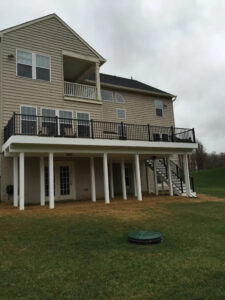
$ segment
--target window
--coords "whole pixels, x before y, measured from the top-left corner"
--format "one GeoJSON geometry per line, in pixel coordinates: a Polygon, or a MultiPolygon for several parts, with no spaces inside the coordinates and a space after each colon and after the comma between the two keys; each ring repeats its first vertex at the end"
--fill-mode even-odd
{"type": "Polygon", "coordinates": [[[42,55],[34,53],[27,51],[17,50],[17,75],[20,76],[29,78],[42,80],[46,81],[50,81],[50,57],[46,55],[42,55]]]}
{"type": "Polygon", "coordinates": [[[72,121],[73,116],[72,111],[68,111],[60,110],[59,113],[59,117],[60,131],[60,135],[63,136],[74,136],[73,131],[73,119],[72,121]]]}
{"type": "Polygon", "coordinates": [[[156,112],[156,116],[163,116],[163,102],[159,100],[155,100],[155,106],[156,112]]]}
{"type": "Polygon", "coordinates": [[[58,134],[58,125],[56,121],[56,111],[57,110],[53,109],[42,108],[42,135],[53,136],[57,136],[58,134]]]}
{"type": "Polygon", "coordinates": [[[125,103],[125,100],[123,96],[119,93],[115,93],[116,102],[119,103],[125,103]]]}
{"type": "Polygon", "coordinates": [[[90,137],[90,120],[89,122],[90,117],[89,113],[79,112],[77,112],[77,121],[78,133],[78,137],[90,137]]]}
{"type": "Polygon", "coordinates": [[[118,119],[122,119],[125,120],[126,118],[126,113],[125,109],[117,109],[117,117],[118,119]]]}
{"type": "Polygon", "coordinates": [[[113,100],[113,92],[108,90],[101,90],[101,94],[102,100],[112,102],[113,100]]]}
{"type": "Polygon", "coordinates": [[[21,106],[21,133],[24,134],[28,134],[33,135],[37,134],[37,122],[36,111],[36,107],[21,106]]]}
{"type": "Polygon", "coordinates": [[[73,131],[73,115],[72,111],[59,110],[57,109],[42,108],[42,133],[43,135],[54,136],[58,135],[60,132],[60,136],[74,136],[73,131]],[[58,117],[58,123],[56,117],[58,117]]]}
{"type": "Polygon", "coordinates": [[[17,75],[20,76],[31,78],[32,78],[32,53],[27,52],[18,50],[17,53],[17,75]]]}
{"type": "Polygon", "coordinates": [[[44,80],[46,81],[50,81],[50,58],[48,56],[44,56],[42,55],[36,54],[36,79],[44,80]]]}

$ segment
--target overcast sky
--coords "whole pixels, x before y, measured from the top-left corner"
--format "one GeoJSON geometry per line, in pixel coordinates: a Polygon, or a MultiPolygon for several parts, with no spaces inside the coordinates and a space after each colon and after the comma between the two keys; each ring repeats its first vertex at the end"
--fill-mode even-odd
{"type": "Polygon", "coordinates": [[[208,151],[225,152],[225,0],[115,0],[111,1],[103,0],[31,0],[0,0],[0,30],[54,12],[66,22],[107,60],[100,72],[127,77],[131,77],[178,96],[175,105],[175,119],[177,127],[195,127],[197,136],[204,144],[208,151]]]}

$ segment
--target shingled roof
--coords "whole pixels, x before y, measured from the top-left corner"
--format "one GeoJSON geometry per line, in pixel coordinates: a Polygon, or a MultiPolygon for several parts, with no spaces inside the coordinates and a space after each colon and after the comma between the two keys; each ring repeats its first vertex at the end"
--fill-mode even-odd
{"type": "MultiPolygon", "coordinates": [[[[139,81],[132,79],[125,78],[117,76],[106,74],[100,73],[100,79],[101,83],[106,84],[118,86],[120,86],[124,88],[128,88],[145,91],[151,92],[155,94],[160,94],[164,95],[168,97],[173,97],[175,96],[171,94],[153,87],[149,85],[143,83],[139,81]]],[[[88,79],[88,80],[95,81],[95,74],[92,74],[88,79]]]]}

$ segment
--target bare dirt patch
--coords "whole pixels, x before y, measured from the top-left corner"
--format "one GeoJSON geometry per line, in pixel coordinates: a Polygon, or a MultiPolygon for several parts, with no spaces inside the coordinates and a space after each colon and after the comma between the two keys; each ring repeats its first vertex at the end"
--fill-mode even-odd
{"type": "Polygon", "coordinates": [[[18,208],[14,208],[11,203],[0,203],[0,217],[7,216],[23,215],[32,217],[36,217],[46,215],[54,215],[58,216],[73,215],[80,215],[84,214],[86,215],[107,216],[109,215],[117,218],[126,219],[138,219],[146,217],[145,211],[148,210],[148,214],[152,212],[162,214],[169,215],[170,213],[165,206],[160,204],[166,204],[180,202],[178,203],[214,201],[224,202],[225,199],[203,195],[198,195],[198,198],[189,198],[176,196],[174,197],[159,195],[161,196],[150,196],[148,195],[143,197],[143,201],[138,201],[133,197],[129,197],[129,200],[123,200],[122,198],[118,197],[113,200],[112,199],[110,204],[106,205],[103,200],[99,200],[95,203],[93,203],[89,200],[79,201],[61,202],[55,203],[55,209],[49,209],[48,204],[46,206],[42,207],[38,205],[26,205],[24,211],[20,211],[18,208]]]}

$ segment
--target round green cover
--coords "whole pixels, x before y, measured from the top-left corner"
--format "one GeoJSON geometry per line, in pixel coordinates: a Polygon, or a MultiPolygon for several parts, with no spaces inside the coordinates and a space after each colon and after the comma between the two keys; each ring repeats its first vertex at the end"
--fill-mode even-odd
{"type": "Polygon", "coordinates": [[[146,240],[157,239],[162,238],[162,237],[161,233],[157,232],[149,231],[139,231],[135,232],[129,233],[128,238],[134,239],[137,240],[146,240]]]}

